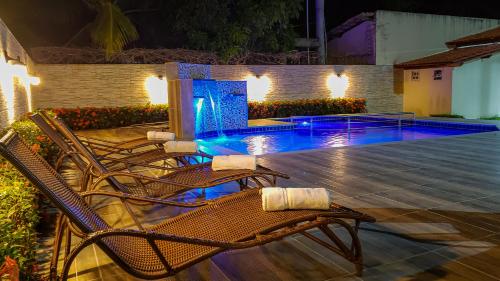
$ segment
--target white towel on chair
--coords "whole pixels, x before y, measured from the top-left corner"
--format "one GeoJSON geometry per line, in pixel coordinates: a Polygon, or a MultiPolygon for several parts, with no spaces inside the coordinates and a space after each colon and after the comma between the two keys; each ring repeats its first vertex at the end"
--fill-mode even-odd
{"type": "Polygon", "coordinates": [[[175,140],[175,134],[170,132],[149,131],[148,131],[147,134],[147,139],[153,141],[170,141],[175,140]]]}
{"type": "Polygon", "coordinates": [[[164,149],[166,153],[194,153],[198,152],[198,145],[196,142],[192,141],[169,141],[165,143],[164,144],[164,149]]]}
{"type": "Polygon", "coordinates": [[[269,187],[261,189],[262,201],[262,207],[264,211],[279,211],[289,209],[316,209],[325,210],[329,209],[332,203],[332,191],[324,188],[291,188],[269,187]]]}
{"type": "Polygon", "coordinates": [[[256,170],[256,157],[253,155],[231,155],[227,156],[214,156],[212,160],[212,169],[215,171],[221,170],[244,169],[256,170]]]}

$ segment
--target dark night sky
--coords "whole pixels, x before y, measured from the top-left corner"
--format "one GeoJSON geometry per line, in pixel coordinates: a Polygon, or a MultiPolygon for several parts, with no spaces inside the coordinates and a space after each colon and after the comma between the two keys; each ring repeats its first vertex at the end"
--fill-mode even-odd
{"type": "MultiPolygon", "coordinates": [[[[0,0],[0,16],[9,26],[21,42],[27,47],[56,45],[60,45],[65,42],[82,27],[91,15],[80,0],[0,0]]],[[[493,1],[489,0],[464,1],[450,0],[434,0],[430,1],[420,0],[325,0],[325,14],[327,30],[343,22],[349,18],[361,12],[374,11],[378,9],[401,11],[476,17],[495,18],[500,19],[500,0],[493,1]]],[[[300,37],[305,37],[305,8],[299,20],[293,21],[300,37]]],[[[314,0],[309,0],[311,8],[311,35],[314,36],[314,0]]]]}
{"type": "Polygon", "coordinates": [[[381,0],[363,1],[359,0],[345,1],[338,1],[326,0],[326,10],[332,25],[337,24],[334,18],[338,17],[341,22],[340,18],[356,14],[365,11],[374,11],[380,9],[424,13],[474,17],[495,18],[500,19],[500,13],[498,9],[500,6],[500,0],[481,0],[471,1],[449,0],[435,0],[431,1],[427,0],[381,0]]]}
{"type": "MultiPolygon", "coordinates": [[[[449,0],[355,0],[346,0],[342,1],[334,0],[325,0],[325,17],[327,30],[328,30],[340,24],[351,17],[362,12],[372,12],[378,10],[388,10],[423,13],[461,16],[500,19],[500,0],[481,0],[471,1],[449,0]]],[[[309,0],[312,9],[314,9],[314,0],[309,0]]],[[[314,23],[314,18],[311,22],[314,23]]],[[[312,13],[314,10],[310,10],[312,13]]]]}

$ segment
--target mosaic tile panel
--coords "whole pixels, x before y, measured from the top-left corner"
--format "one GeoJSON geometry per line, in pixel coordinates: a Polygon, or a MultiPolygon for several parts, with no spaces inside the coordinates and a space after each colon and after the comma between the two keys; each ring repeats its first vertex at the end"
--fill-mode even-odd
{"type": "Polygon", "coordinates": [[[179,63],[178,66],[178,79],[209,79],[211,78],[210,69],[211,65],[193,64],[183,63],[179,63]]]}
{"type": "Polygon", "coordinates": [[[246,88],[246,81],[226,81],[204,80],[193,80],[194,110],[195,118],[196,122],[195,126],[197,135],[207,132],[216,132],[218,128],[225,131],[230,130],[235,130],[247,128],[248,124],[248,114],[246,88]]]}

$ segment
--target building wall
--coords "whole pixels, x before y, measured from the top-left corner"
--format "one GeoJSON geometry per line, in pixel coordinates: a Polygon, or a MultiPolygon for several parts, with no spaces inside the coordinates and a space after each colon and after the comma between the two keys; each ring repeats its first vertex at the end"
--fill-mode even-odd
{"type": "Polygon", "coordinates": [[[487,59],[478,60],[467,63],[460,67],[455,68],[453,72],[453,88],[452,113],[462,115],[466,118],[478,118],[485,117],[500,116],[500,53],[487,59]]]}
{"type": "Polygon", "coordinates": [[[339,37],[334,38],[327,43],[327,62],[330,64],[375,64],[375,25],[374,21],[366,21],[346,32],[339,37]]]}
{"type": "MultiPolygon", "coordinates": [[[[8,114],[8,103],[12,104],[10,110],[13,114],[14,120],[24,115],[28,110],[27,96],[26,89],[20,84],[18,79],[15,79],[9,83],[9,79],[6,79],[6,73],[0,73],[0,81],[6,81],[4,82],[0,82],[0,129],[8,126],[9,121],[8,114]],[[13,91],[3,88],[9,88],[12,87],[13,91]]],[[[0,53],[6,50],[8,57],[15,58],[19,57],[20,61],[25,64],[31,64],[31,61],[27,53],[16,39],[2,20],[0,18],[0,53]]]]}
{"type": "MultiPolygon", "coordinates": [[[[331,93],[327,85],[327,80],[330,75],[340,74],[348,76],[349,81],[349,85],[344,96],[351,97],[367,98],[368,112],[376,112],[401,111],[403,107],[403,99],[402,95],[394,93],[394,78],[392,66],[356,65],[347,66],[317,65],[243,65],[239,66],[225,65],[215,65],[211,67],[211,75],[212,79],[223,80],[247,80],[248,76],[257,76],[268,77],[270,84],[269,91],[266,96],[266,100],[286,100],[307,99],[324,98],[331,97],[331,93]]],[[[252,95],[252,86],[248,85],[249,97],[252,95]]]]}
{"type": "Polygon", "coordinates": [[[210,74],[212,79],[221,80],[243,81],[252,75],[262,75],[269,78],[270,88],[266,100],[289,100],[322,98],[331,97],[332,93],[327,85],[327,80],[330,75],[341,74],[348,77],[349,85],[344,96],[366,98],[369,112],[401,111],[403,107],[403,99],[402,95],[394,93],[393,66],[376,66],[370,65],[346,66],[316,65],[306,66],[284,65],[264,66],[266,65],[251,66],[217,65],[211,66],[208,74],[205,66],[177,64],[139,65],[48,65],[38,64],[33,67],[34,74],[40,78],[42,83],[38,86],[32,88],[34,108],[59,108],[123,106],[145,104],[150,101],[148,92],[145,86],[146,77],[162,75],[169,79],[175,79],[193,72],[203,72],[203,77],[207,79],[210,74]]]}
{"type": "Polygon", "coordinates": [[[446,50],[445,42],[467,35],[485,30],[500,25],[500,20],[473,18],[438,15],[422,14],[387,11],[377,11],[376,16],[376,65],[391,65],[418,58],[446,50]]]}
{"type": "Polygon", "coordinates": [[[452,78],[452,68],[437,68],[433,69],[407,70],[404,71],[404,98],[403,107],[405,112],[415,112],[417,116],[428,116],[432,114],[450,114],[451,110],[452,78]],[[441,70],[442,72],[442,80],[434,80],[434,71],[441,70]],[[417,81],[412,80],[412,72],[416,72],[415,71],[419,73],[419,80],[417,81]]]}
{"type": "Polygon", "coordinates": [[[145,104],[150,101],[148,92],[145,85],[146,78],[153,76],[166,76],[166,66],[163,64],[66,64],[62,65],[56,64],[38,64],[33,67],[34,74],[40,78],[42,82],[39,86],[33,87],[33,102],[34,108],[50,108],[103,107],[112,107],[145,104]]]}
{"type": "Polygon", "coordinates": [[[31,61],[26,51],[13,35],[4,22],[0,18],[0,51],[5,50],[10,57],[15,58],[19,57],[22,63],[30,65],[31,61]]]}

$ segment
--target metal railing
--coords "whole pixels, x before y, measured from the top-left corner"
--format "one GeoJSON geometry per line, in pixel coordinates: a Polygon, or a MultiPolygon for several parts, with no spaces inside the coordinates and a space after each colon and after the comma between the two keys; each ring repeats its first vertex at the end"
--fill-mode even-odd
{"type": "Polygon", "coordinates": [[[290,122],[298,125],[297,129],[308,127],[312,130],[315,124],[319,127],[314,129],[321,129],[318,123],[325,122],[329,122],[328,130],[337,129],[341,129],[349,131],[353,130],[370,128],[393,127],[411,126],[415,124],[415,113],[411,112],[388,112],[390,113],[358,114],[346,114],[336,115],[314,116],[293,116],[289,118],[290,122]],[[337,126],[332,126],[331,121],[338,121],[337,126]]]}

